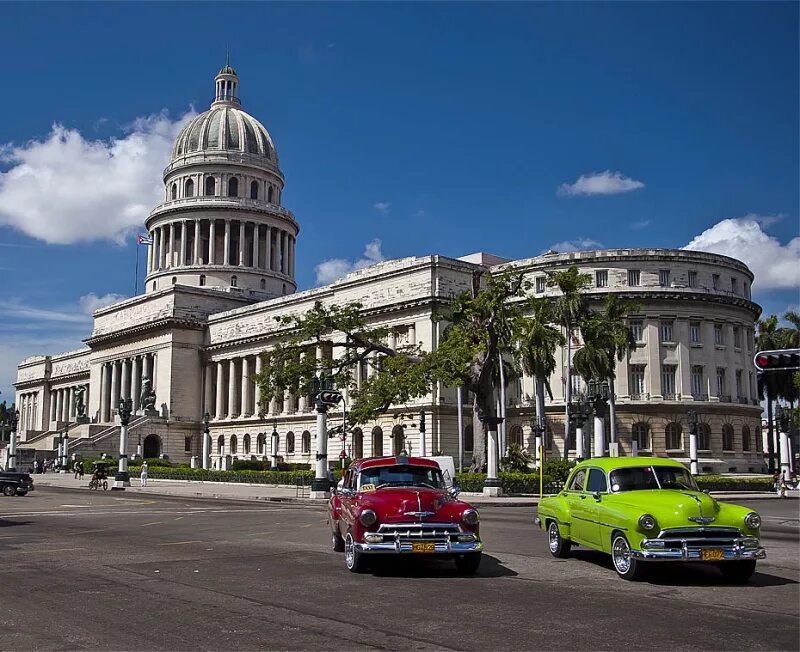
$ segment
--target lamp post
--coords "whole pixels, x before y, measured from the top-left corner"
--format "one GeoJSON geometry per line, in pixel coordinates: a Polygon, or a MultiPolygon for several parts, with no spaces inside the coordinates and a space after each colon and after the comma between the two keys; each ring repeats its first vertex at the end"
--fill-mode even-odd
{"type": "Polygon", "coordinates": [[[19,419],[19,411],[15,410],[11,414],[8,421],[8,425],[10,428],[10,436],[7,457],[6,469],[10,471],[15,471],[16,469],[17,428],[19,419]]]}
{"type": "Polygon", "coordinates": [[[205,412],[203,419],[203,431],[202,454],[202,458],[201,467],[206,470],[210,468],[210,429],[209,424],[210,420],[210,416],[209,412],[205,412]]]}
{"type": "Polygon", "coordinates": [[[332,375],[322,372],[312,379],[312,390],[315,397],[315,406],[317,413],[317,445],[315,477],[311,485],[310,497],[320,499],[330,497],[330,481],[328,477],[328,466],[327,445],[328,441],[327,420],[327,411],[329,407],[338,405],[342,398],[342,394],[334,388],[332,375]]]}
{"type": "Polygon", "coordinates": [[[423,457],[427,456],[426,437],[426,415],[424,409],[420,413],[420,421],[419,425],[420,439],[420,456],[423,457]]]}
{"type": "Polygon", "coordinates": [[[121,424],[120,431],[119,456],[118,468],[114,482],[113,489],[118,490],[123,490],[127,487],[130,487],[130,478],[128,470],[128,429],[133,407],[131,398],[121,398],[119,402],[119,407],[118,412],[121,424]]]}
{"type": "Polygon", "coordinates": [[[607,380],[600,381],[593,379],[588,382],[588,400],[594,411],[594,457],[603,457],[605,454],[605,433],[604,422],[605,408],[610,398],[610,388],[607,380]]]}
{"type": "Polygon", "coordinates": [[[273,431],[271,434],[271,446],[270,450],[271,454],[271,470],[276,471],[277,469],[278,444],[279,438],[279,434],[277,430],[277,421],[274,421],[273,426],[273,431]]]}
{"type": "Polygon", "coordinates": [[[788,432],[789,432],[791,412],[781,405],[778,405],[776,409],[776,422],[779,432],[779,443],[780,451],[779,455],[781,471],[781,475],[788,483],[790,476],[791,470],[789,444],[788,432]]]}
{"type": "Polygon", "coordinates": [[[530,419],[531,430],[534,435],[535,449],[535,468],[540,469],[543,461],[541,457],[543,436],[546,430],[545,420],[543,416],[541,417],[532,416],[530,419]]]}
{"type": "Polygon", "coordinates": [[[498,427],[503,421],[503,417],[493,416],[485,416],[482,420],[486,425],[488,433],[487,468],[487,475],[484,485],[483,494],[489,496],[498,496],[502,495],[501,483],[498,476],[498,427]]]}
{"type": "Polygon", "coordinates": [[[572,401],[568,405],[569,420],[575,423],[575,437],[576,461],[583,461],[585,458],[585,442],[583,430],[584,423],[591,415],[591,408],[587,400],[585,395],[580,394],[572,401]]]}
{"type": "Polygon", "coordinates": [[[689,436],[690,471],[692,475],[696,475],[699,473],[698,464],[698,449],[697,442],[698,416],[696,410],[689,410],[687,413],[687,423],[689,434],[689,436]]]}
{"type": "Polygon", "coordinates": [[[62,463],[63,439],[63,433],[59,431],[58,439],[57,454],[54,466],[55,472],[59,471],[62,463]]]}

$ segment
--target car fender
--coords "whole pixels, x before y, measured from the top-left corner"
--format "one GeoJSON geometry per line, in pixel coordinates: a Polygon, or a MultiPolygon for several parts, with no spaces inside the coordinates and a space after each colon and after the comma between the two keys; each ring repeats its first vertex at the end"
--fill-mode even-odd
{"type": "Polygon", "coordinates": [[[558,524],[561,536],[567,539],[570,539],[570,511],[568,503],[562,495],[558,494],[541,500],[538,507],[538,516],[541,528],[546,531],[548,520],[555,520],[558,524]]]}

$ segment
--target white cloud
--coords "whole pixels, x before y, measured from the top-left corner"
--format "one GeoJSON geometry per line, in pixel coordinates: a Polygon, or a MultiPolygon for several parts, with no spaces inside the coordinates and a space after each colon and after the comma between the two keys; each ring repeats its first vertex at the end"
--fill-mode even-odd
{"type": "Polygon", "coordinates": [[[12,298],[9,300],[0,300],[0,314],[4,314],[4,319],[11,320],[22,320],[23,322],[33,320],[41,322],[82,323],[86,324],[90,323],[90,319],[85,313],[68,310],[49,309],[30,306],[12,298]]]}
{"type": "Polygon", "coordinates": [[[340,278],[353,271],[361,269],[385,260],[381,250],[382,242],[377,238],[366,244],[364,252],[361,258],[355,261],[349,261],[345,259],[330,259],[322,262],[315,267],[317,284],[322,285],[330,283],[340,278]]]}
{"type": "Polygon", "coordinates": [[[641,230],[645,229],[651,225],[652,221],[648,219],[644,219],[642,220],[636,221],[630,224],[630,228],[637,230],[641,230]]]}
{"type": "Polygon", "coordinates": [[[102,296],[98,296],[94,293],[90,293],[79,297],[79,304],[84,314],[91,316],[95,310],[109,306],[127,298],[126,296],[114,293],[108,293],[102,296]]]}
{"type": "Polygon", "coordinates": [[[557,190],[558,195],[566,196],[589,195],[609,195],[629,192],[644,187],[645,183],[624,176],[619,172],[607,171],[581,175],[573,184],[563,183],[557,190]]]}
{"type": "Polygon", "coordinates": [[[387,202],[377,202],[373,204],[373,208],[382,214],[387,215],[390,211],[391,203],[387,202]]]}
{"type": "Polygon", "coordinates": [[[601,249],[605,247],[602,243],[586,238],[580,238],[570,241],[563,241],[555,243],[546,251],[554,251],[560,253],[574,252],[584,250],[601,249]]]}
{"type": "Polygon", "coordinates": [[[139,228],[151,209],[163,196],[162,171],[168,161],[172,144],[179,130],[194,114],[190,112],[174,121],[164,113],[137,119],[124,137],[107,140],[89,140],[75,130],[55,124],[46,139],[34,140],[18,146],[12,144],[0,145],[0,160],[11,165],[7,171],[0,173],[0,225],[9,225],[32,237],[51,244],[67,244],[97,240],[110,240],[121,243],[132,230],[139,228]]]}
{"type": "Polygon", "coordinates": [[[784,245],[776,238],[766,233],[764,227],[779,220],[780,216],[763,216],[749,214],[742,217],[725,219],[715,224],[693,239],[684,249],[703,251],[731,256],[745,263],[755,275],[754,287],[761,289],[776,289],[797,288],[800,284],[800,237],[794,237],[784,245]]]}

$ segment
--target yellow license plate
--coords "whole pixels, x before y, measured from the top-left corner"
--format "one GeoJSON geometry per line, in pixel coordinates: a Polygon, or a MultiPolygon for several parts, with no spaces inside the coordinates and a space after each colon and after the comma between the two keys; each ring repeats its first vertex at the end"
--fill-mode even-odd
{"type": "Polygon", "coordinates": [[[724,560],[724,551],[721,549],[712,548],[708,549],[701,549],[701,561],[717,561],[724,560]]]}
{"type": "Polygon", "coordinates": [[[412,552],[417,553],[435,553],[435,542],[418,542],[416,543],[412,543],[412,552]]]}

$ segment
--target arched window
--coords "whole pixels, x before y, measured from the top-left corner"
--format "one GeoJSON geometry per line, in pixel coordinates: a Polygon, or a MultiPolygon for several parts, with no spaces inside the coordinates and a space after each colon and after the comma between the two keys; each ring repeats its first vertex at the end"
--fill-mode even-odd
{"type": "Polygon", "coordinates": [[[229,179],[228,186],[228,196],[234,197],[238,196],[238,180],[235,176],[229,179]]]}
{"type": "Polygon", "coordinates": [[[262,278],[260,281],[260,288],[261,290],[265,290],[266,288],[266,280],[262,278]]]}
{"type": "Polygon", "coordinates": [[[273,203],[273,187],[269,185],[267,193],[267,200],[269,203],[273,203]]]}
{"type": "Polygon", "coordinates": [[[258,434],[257,439],[257,454],[261,456],[266,455],[266,434],[262,432],[258,434]]]}
{"type": "Polygon", "coordinates": [[[250,198],[253,199],[258,199],[258,195],[259,187],[258,181],[253,181],[251,182],[250,191],[250,198]]]}
{"type": "Polygon", "coordinates": [[[236,435],[232,435],[230,439],[230,451],[231,455],[236,455],[238,452],[238,442],[237,437],[236,435]]]}
{"type": "Polygon", "coordinates": [[[749,427],[745,425],[742,429],[742,451],[751,451],[751,435],[749,427]]]}
{"type": "Polygon", "coordinates": [[[639,422],[634,424],[632,430],[632,441],[636,441],[639,450],[650,450],[650,431],[648,423],[639,422]]]}
{"type": "Polygon", "coordinates": [[[205,196],[214,196],[216,193],[216,181],[214,177],[208,176],[205,180],[205,196]]]}
{"type": "Polygon", "coordinates": [[[290,431],[286,436],[286,446],[287,454],[292,454],[295,452],[295,448],[294,433],[290,431]]]}
{"type": "Polygon", "coordinates": [[[352,432],[352,458],[357,459],[363,457],[363,431],[359,428],[355,428],[352,432]]]}
{"type": "Polygon", "coordinates": [[[171,284],[175,285],[177,282],[177,277],[173,276],[171,279],[171,284]]]}
{"type": "Polygon", "coordinates": [[[171,199],[176,201],[178,192],[178,187],[177,183],[173,183],[171,187],[171,199]]]}
{"type": "Polygon", "coordinates": [[[698,445],[698,450],[710,450],[710,445],[711,431],[710,426],[706,423],[699,423],[697,427],[698,445]]]}
{"type": "Polygon", "coordinates": [[[205,275],[200,275],[199,280],[199,285],[201,286],[205,286],[206,284],[206,279],[205,275]]]}
{"type": "Polygon", "coordinates": [[[285,295],[286,295],[286,283],[282,284],[282,294],[285,295]]]}
{"type": "Polygon", "coordinates": [[[224,453],[224,437],[225,436],[221,435],[218,437],[217,444],[217,450],[219,455],[223,455],[224,453]]]}
{"type": "Polygon", "coordinates": [[[734,451],[734,432],[733,427],[729,424],[724,424],[722,428],[722,447],[724,451],[734,451]]]}
{"type": "Polygon", "coordinates": [[[398,423],[392,429],[391,436],[393,443],[393,455],[400,455],[405,448],[405,438],[404,427],[398,423]]]}
{"type": "Polygon", "coordinates": [[[519,425],[515,425],[510,428],[508,439],[508,446],[515,444],[523,448],[523,428],[519,425]]]}
{"type": "Polygon", "coordinates": [[[310,432],[306,430],[302,434],[302,454],[311,454],[311,436],[310,432]]]}
{"type": "Polygon", "coordinates": [[[152,285],[152,289],[154,292],[157,288],[157,282],[155,281],[153,281],[152,285]]]}
{"type": "Polygon", "coordinates": [[[251,451],[251,439],[249,434],[245,434],[243,438],[243,453],[247,455],[249,455],[251,451]]]}
{"type": "Polygon", "coordinates": [[[372,456],[377,456],[375,457],[383,456],[383,431],[379,426],[375,426],[372,430],[371,434],[372,444],[372,456]]]}
{"type": "Polygon", "coordinates": [[[238,280],[236,275],[233,275],[231,278],[231,287],[238,287],[238,280]]]}
{"type": "Polygon", "coordinates": [[[192,179],[188,179],[185,181],[184,194],[185,197],[190,197],[194,196],[194,182],[192,179]]]}
{"type": "Polygon", "coordinates": [[[464,427],[464,450],[470,452],[474,450],[474,433],[473,426],[474,425],[470,424],[464,427]]]}
{"type": "Polygon", "coordinates": [[[680,424],[675,422],[672,422],[667,424],[665,431],[666,446],[667,450],[683,450],[682,439],[682,428],[680,424]]]}

